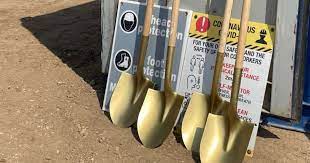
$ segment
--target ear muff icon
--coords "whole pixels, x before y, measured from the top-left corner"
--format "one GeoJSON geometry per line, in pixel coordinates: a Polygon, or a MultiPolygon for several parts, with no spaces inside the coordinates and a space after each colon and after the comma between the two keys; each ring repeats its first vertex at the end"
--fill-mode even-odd
{"type": "Polygon", "coordinates": [[[136,25],[136,19],[135,15],[131,12],[126,12],[128,13],[125,13],[123,17],[122,24],[123,29],[127,32],[131,32],[133,29],[134,31],[134,29],[136,25]]]}

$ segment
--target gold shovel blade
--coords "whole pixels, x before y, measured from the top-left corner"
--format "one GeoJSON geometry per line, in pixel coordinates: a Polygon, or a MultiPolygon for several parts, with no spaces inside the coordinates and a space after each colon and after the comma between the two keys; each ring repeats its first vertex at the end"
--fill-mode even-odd
{"type": "Polygon", "coordinates": [[[187,149],[196,153],[200,152],[199,151],[200,143],[201,139],[207,119],[208,115],[210,111],[209,109],[210,101],[210,96],[204,94],[198,93],[194,93],[191,98],[191,100],[188,106],[182,122],[181,133],[182,131],[182,139],[184,144],[187,149]]]}
{"type": "Polygon", "coordinates": [[[175,123],[184,98],[184,97],[179,95],[175,93],[167,93],[150,89],[149,89],[139,115],[137,124],[139,137],[143,145],[148,148],[155,148],[161,145],[168,136],[172,130],[175,123]]]}
{"type": "Polygon", "coordinates": [[[142,77],[142,81],[138,84],[137,80],[137,76],[126,73],[122,73],[111,98],[110,105],[110,114],[112,122],[116,125],[124,128],[129,127],[137,121],[137,119],[141,107],[148,89],[153,87],[154,86],[152,82],[142,77]]]}
{"type": "Polygon", "coordinates": [[[191,100],[184,117],[182,123],[182,139],[186,148],[191,151],[195,153],[199,153],[200,149],[200,145],[202,137],[204,131],[208,116],[208,114],[214,110],[215,110],[220,113],[221,112],[225,111],[225,108],[226,102],[221,99],[218,95],[214,95],[214,102],[212,107],[211,96],[200,93],[194,93],[191,98],[191,100]]]}
{"type": "Polygon", "coordinates": [[[200,158],[202,163],[208,163],[212,162],[221,163],[241,163],[243,160],[246,153],[247,149],[254,125],[241,120],[237,117],[236,113],[231,110],[233,109],[229,102],[225,102],[224,110],[230,110],[229,112],[222,115],[209,114],[201,142],[200,149],[200,158]]]}

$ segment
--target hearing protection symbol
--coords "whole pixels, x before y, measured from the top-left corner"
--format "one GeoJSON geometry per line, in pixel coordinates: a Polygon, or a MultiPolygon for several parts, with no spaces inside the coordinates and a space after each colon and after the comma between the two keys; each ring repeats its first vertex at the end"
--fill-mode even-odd
{"type": "Polygon", "coordinates": [[[138,20],[136,14],[132,11],[126,11],[126,13],[125,11],[121,17],[120,24],[120,25],[122,29],[125,33],[129,33],[133,32],[136,28],[138,24],[138,20]]]}
{"type": "Polygon", "coordinates": [[[132,63],[132,58],[129,52],[125,50],[123,50],[119,51],[116,55],[114,60],[114,64],[117,70],[121,72],[124,71],[126,71],[131,67],[132,63]]]}

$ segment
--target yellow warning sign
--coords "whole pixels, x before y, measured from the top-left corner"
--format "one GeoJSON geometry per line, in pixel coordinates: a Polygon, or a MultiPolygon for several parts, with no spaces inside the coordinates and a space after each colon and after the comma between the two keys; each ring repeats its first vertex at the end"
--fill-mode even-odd
{"type": "MultiPolygon", "coordinates": [[[[195,38],[214,42],[218,42],[220,38],[220,34],[222,25],[223,17],[194,12],[192,17],[190,31],[189,36],[195,38]]],[[[246,44],[246,48],[259,51],[268,52],[272,52],[273,48],[275,36],[275,26],[262,23],[253,22],[249,22],[248,27],[247,39],[246,44]]],[[[240,27],[240,19],[231,19],[229,27],[229,32],[227,40],[227,44],[232,45],[237,45],[240,27]]]]}

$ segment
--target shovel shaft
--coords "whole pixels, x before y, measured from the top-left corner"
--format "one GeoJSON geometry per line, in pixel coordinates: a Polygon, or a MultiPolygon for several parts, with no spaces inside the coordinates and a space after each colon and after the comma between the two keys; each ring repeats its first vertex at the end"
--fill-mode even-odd
{"type": "Polygon", "coordinates": [[[243,59],[245,50],[245,46],[247,35],[248,24],[250,12],[251,2],[251,0],[244,0],[242,12],[241,23],[241,27],[239,36],[238,45],[237,54],[236,63],[235,67],[241,69],[243,68],[243,59]]]}
{"type": "Polygon", "coordinates": [[[141,81],[144,76],[143,70],[144,66],[144,62],[147,51],[148,45],[149,36],[145,36],[143,35],[141,39],[140,47],[139,52],[140,56],[139,57],[137,68],[137,72],[136,72],[138,80],[139,81],[141,81]]]}
{"type": "Polygon", "coordinates": [[[173,55],[175,51],[175,47],[170,47],[169,45],[168,49],[168,53],[166,61],[166,65],[164,86],[165,92],[166,92],[170,93],[173,92],[171,81],[172,70],[173,62],[173,55]]]}
{"type": "Polygon", "coordinates": [[[147,4],[146,9],[144,21],[143,36],[149,36],[150,31],[151,21],[153,10],[154,0],[147,0],[147,4]]]}
{"type": "Polygon", "coordinates": [[[235,1],[231,0],[226,0],[225,10],[224,13],[224,17],[222,25],[221,34],[219,44],[219,48],[218,52],[223,54],[225,51],[226,41],[227,43],[227,38],[229,30],[229,25],[231,17],[232,10],[233,6],[233,2],[235,1]]]}
{"type": "Polygon", "coordinates": [[[173,3],[172,9],[171,24],[169,41],[169,46],[171,47],[175,47],[176,43],[176,39],[177,31],[178,22],[179,12],[180,0],[174,0],[173,3]]]}
{"type": "Polygon", "coordinates": [[[231,17],[231,14],[233,6],[233,0],[226,0],[225,10],[224,15],[224,19],[222,25],[220,40],[219,45],[219,49],[217,55],[216,62],[213,79],[212,85],[211,96],[211,110],[213,107],[215,102],[215,98],[218,94],[218,86],[220,81],[222,68],[223,67],[224,57],[225,48],[227,40],[227,36],[229,31],[229,25],[231,17]]]}
{"type": "Polygon", "coordinates": [[[241,81],[243,65],[243,61],[245,49],[245,47],[247,32],[249,18],[251,5],[251,0],[244,0],[243,5],[241,21],[241,26],[238,43],[237,56],[235,63],[234,77],[231,96],[231,103],[234,108],[237,108],[238,98],[241,81]]]}
{"type": "Polygon", "coordinates": [[[151,23],[151,19],[153,10],[154,0],[148,0],[147,3],[145,15],[144,24],[143,32],[141,40],[139,58],[137,68],[137,75],[138,77],[142,77],[143,76],[143,72],[144,62],[147,51],[149,36],[150,29],[151,23]]]}
{"type": "Polygon", "coordinates": [[[171,24],[169,42],[168,50],[167,55],[166,61],[165,80],[164,86],[166,91],[168,92],[172,92],[171,80],[173,61],[175,51],[177,30],[179,14],[179,10],[180,0],[174,0],[173,3],[172,9],[171,24]]]}

